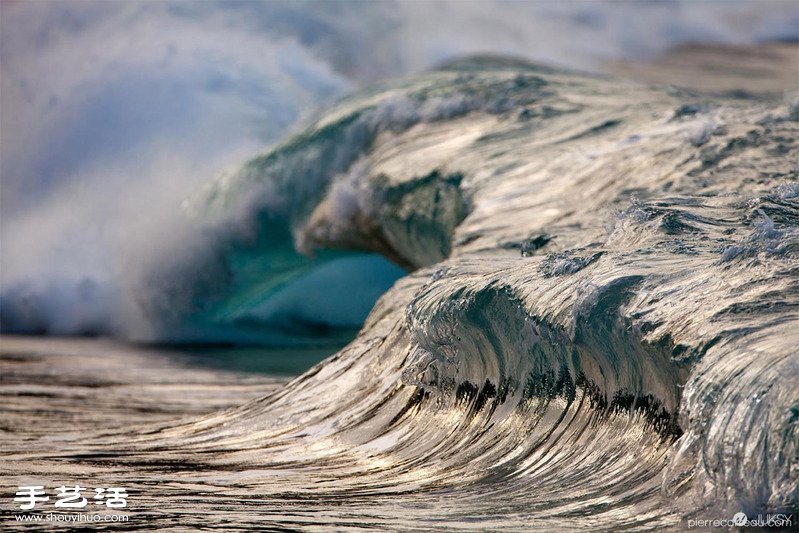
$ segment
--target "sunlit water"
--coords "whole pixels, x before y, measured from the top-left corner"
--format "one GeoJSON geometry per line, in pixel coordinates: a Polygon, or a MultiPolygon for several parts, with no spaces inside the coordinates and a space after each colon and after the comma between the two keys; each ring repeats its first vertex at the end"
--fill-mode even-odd
{"type": "Polygon", "coordinates": [[[269,396],[223,412],[145,430],[112,429],[99,436],[67,438],[60,447],[69,464],[139,490],[137,517],[150,527],[292,528],[457,529],[570,531],[684,529],[687,519],[795,510],[797,503],[797,466],[799,252],[796,107],[741,101],[710,102],[694,94],[536,68],[511,61],[470,61],[375,89],[341,102],[306,131],[216,182],[187,205],[189,220],[228,220],[231,233],[215,242],[224,256],[240,231],[262,233],[285,227],[299,250],[355,249],[381,253],[409,271],[379,300],[357,337],[339,352],[269,396]]]}

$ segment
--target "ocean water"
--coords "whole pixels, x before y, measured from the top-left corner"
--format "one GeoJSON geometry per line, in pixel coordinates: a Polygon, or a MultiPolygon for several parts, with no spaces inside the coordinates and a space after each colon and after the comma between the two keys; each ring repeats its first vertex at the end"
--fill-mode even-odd
{"type": "Polygon", "coordinates": [[[216,346],[207,344],[183,346],[168,345],[161,348],[164,353],[173,354],[193,367],[228,370],[248,374],[259,374],[284,378],[294,378],[344,347],[358,332],[340,331],[343,338],[338,343],[313,346],[275,347],[263,346],[216,346]]]}
{"type": "MultiPolygon", "coordinates": [[[[381,254],[409,273],[395,275],[352,342],[275,393],[230,410],[147,430],[107,430],[87,445],[85,438],[61,441],[62,452],[102,470],[107,479],[145,488],[138,503],[148,526],[164,529],[189,527],[416,530],[605,531],[685,530],[689,520],[795,512],[799,503],[799,386],[799,187],[797,177],[799,117],[796,104],[710,99],[693,93],[539,67],[517,60],[486,57],[460,61],[421,75],[378,85],[338,102],[304,130],[222,177],[185,203],[187,220],[212,220],[225,229],[207,250],[209,258],[240,256],[247,235],[274,235],[317,258],[311,271],[335,263],[346,250],[381,254]],[[163,501],[187,501],[183,515],[163,501]]],[[[191,298],[211,302],[195,311],[196,320],[253,307],[197,290],[191,298]]],[[[194,271],[175,264],[188,286],[199,287],[210,267],[196,262],[194,271]]],[[[364,272],[355,268],[337,271],[344,287],[356,287],[364,272]]],[[[292,280],[307,268],[292,264],[282,270],[292,280]]]]}
{"type": "MultiPolygon", "coordinates": [[[[360,260],[325,248],[315,262],[297,253],[286,212],[272,206],[275,218],[268,234],[245,231],[267,225],[245,218],[252,212],[244,199],[215,211],[225,224],[210,216],[187,218],[180,204],[220,173],[240,168],[258,149],[270,148],[315,122],[314,114],[373,82],[414,74],[469,54],[501,54],[588,72],[608,72],[610,62],[652,62],[676,47],[692,43],[739,45],[797,39],[799,12],[794,2],[779,0],[738,1],[588,2],[483,0],[272,2],[205,1],[194,5],[179,1],[41,2],[4,2],[0,8],[0,126],[4,139],[0,146],[2,193],[0,197],[0,331],[52,335],[102,335],[143,342],[207,342],[293,344],[322,332],[359,327],[376,299],[403,273],[386,261],[378,270],[367,257],[358,269],[365,277],[350,285],[347,312],[309,311],[315,290],[306,304],[287,305],[287,286],[325,263],[329,288],[337,256],[341,272],[360,260]]],[[[328,141],[316,136],[311,145],[286,146],[275,156],[293,159],[297,175],[287,177],[298,187],[324,187],[326,172],[349,172],[374,132],[364,117],[352,129],[330,128],[328,141]],[[308,154],[305,167],[293,150],[308,154]]],[[[419,109],[399,99],[371,119],[395,129],[454,116],[491,104],[476,101],[474,96],[452,94],[451,100],[419,109]]],[[[738,49],[735,61],[720,62],[754,78],[745,89],[768,86],[773,72],[760,63],[773,62],[773,50],[753,54],[738,49]]],[[[431,243],[426,263],[442,259],[442,242],[431,243]]],[[[352,195],[341,189],[336,208],[349,210],[352,195]]],[[[310,192],[286,188],[282,194],[299,194],[298,206],[310,192]]],[[[406,270],[413,266],[396,254],[390,259],[406,270]]],[[[392,254],[391,242],[377,253],[392,254]]],[[[271,194],[264,188],[252,196],[271,194]]]]}

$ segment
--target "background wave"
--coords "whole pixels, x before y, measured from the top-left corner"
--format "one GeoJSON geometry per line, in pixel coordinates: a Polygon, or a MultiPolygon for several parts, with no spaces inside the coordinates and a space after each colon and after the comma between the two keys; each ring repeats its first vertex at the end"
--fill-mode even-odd
{"type": "MultiPolygon", "coordinates": [[[[0,294],[3,308],[2,331],[49,333],[102,333],[143,340],[222,340],[288,342],[316,330],[357,326],[374,300],[401,272],[384,261],[377,276],[362,293],[330,295],[329,301],[351,300],[350,310],[334,319],[330,311],[310,311],[311,304],[284,305],[263,303],[289,284],[259,283],[294,264],[289,280],[297,280],[328,260],[312,263],[287,250],[291,221],[280,221],[272,253],[231,255],[234,244],[251,251],[252,238],[215,220],[187,219],[177,206],[206,180],[280,137],[305,112],[367,82],[422,69],[461,54],[473,52],[510,53],[563,66],[597,70],[608,59],[651,56],[687,40],[738,43],[795,36],[799,16],[791,2],[726,3],[664,2],[659,3],[453,2],[361,2],[200,3],[165,2],[65,3],[3,2],[0,52],[2,123],[0,294]],[[234,309],[220,301],[220,293],[246,304],[234,309]],[[272,273],[255,280],[247,275],[258,267],[272,273]]],[[[408,117],[407,112],[461,113],[478,102],[449,101],[446,108],[419,110],[395,101],[396,120],[425,121],[431,117],[408,117]]],[[[338,256],[342,271],[371,272],[378,266],[375,258],[338,256]]],[[[281,297],[295,301],[317,292],[312,278],[281,297]]],[[[421,263],[431,263],[442,255],[441,243],[424,242],[419,248],[439,250],[421,263]]],[[[335,266],[325,266],[317,282],[336,286],[329,277],[335,266]]],[[[336,208],[348,210],[348,194],[342,185],[336,208]]],[[[311,189],[318,178],[295,176],[295,182],[311,189]]],[[[249,206],[240,213],[227,215],[226,221],[250,215],[249,206]]],[[[352,140],[335,142],[356,154],[352,140]]],[[[392,260],[408,267],[409,257],[393,256],[392,260]]],[[[353,162],[341,160],[341,170],[353,162]]]]}

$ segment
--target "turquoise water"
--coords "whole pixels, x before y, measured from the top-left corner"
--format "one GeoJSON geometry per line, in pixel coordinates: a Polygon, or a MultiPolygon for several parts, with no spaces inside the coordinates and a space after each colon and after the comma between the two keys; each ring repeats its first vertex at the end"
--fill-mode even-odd
{"type": "Polygon", "coordinates": [[[194,346],[186,348],[180,350],[180,355],[186,357],[191,365],[196,365],[247,373],[262,374],[273,376],[288,377],[297,376],[336,352],[345,345],[355,334],[358,330],[352,330],[348,332],[340,332],[341,342],[323,346],[301,347],[226,346],[194,346]]]}

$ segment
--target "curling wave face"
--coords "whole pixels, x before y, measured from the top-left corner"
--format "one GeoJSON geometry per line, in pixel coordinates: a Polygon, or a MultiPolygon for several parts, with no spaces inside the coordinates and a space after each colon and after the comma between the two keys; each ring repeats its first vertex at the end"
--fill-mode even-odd
{"type": "MultiPolygon", "coordinates": [[[[799,291],[798,110],[748,101],[711,102],[692,94],[543,69],[509,60],[480,59],[456,63],[413,79],[381,87],[341,102],[306,131],[215,183],[189,204],[193,216],[224,219],[227,213],[248,214],[229,225],[263,233],[268,221],[281,220],[299,251],[323,254],[339,249],[378,253],[411,271],[380,299],[354,342],[274,395],[224,413],[112,442],[131,464],[171,464],[172,491],[206,484],[258,497],[226,504],[226,520],[252,516],[277,527],[323,526],[523,530],[680,529],[688,518],[797,509],[799,291]]],[[[168,521],[153,502],[152,519],[168,521]]]]}

